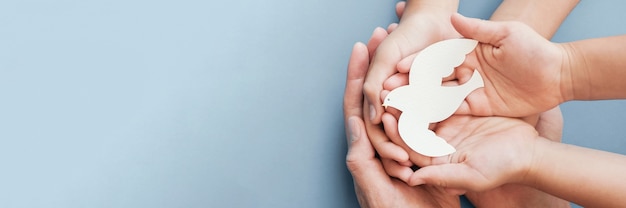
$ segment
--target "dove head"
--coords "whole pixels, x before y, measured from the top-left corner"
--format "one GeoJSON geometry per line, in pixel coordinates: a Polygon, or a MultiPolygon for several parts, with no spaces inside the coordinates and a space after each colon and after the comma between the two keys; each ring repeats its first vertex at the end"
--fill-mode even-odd
{"type": "Polygon", "coordinates": [[[397,109],[401,111],[403,111],[409,107],[411,103],[411,94],[413,94],[408,86],[403,86],[395,89],[390,92],[389,93],[385,98],[383,102],[383,106],[386,108],[387,107],[392,107],[397,109]]]}

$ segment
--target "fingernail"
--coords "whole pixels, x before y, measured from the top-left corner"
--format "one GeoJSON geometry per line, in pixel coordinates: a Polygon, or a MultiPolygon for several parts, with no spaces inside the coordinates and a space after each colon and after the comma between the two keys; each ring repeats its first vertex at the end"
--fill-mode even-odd
{"type": "Polygon", "coordinates": [[[348,134],[350,142],[351,143],[352,143],[358,140],[360,137],[361,132],[360,131],[361,129],[355,117],[351,117],[348,121],[348,134]]]}
{"type": "Polygon", "coordinates": [[[374,120],[374,119],[376,115],[376,110],[374,106],[370,104],[369,109],[370,107],[370,120],[374,120]]]}

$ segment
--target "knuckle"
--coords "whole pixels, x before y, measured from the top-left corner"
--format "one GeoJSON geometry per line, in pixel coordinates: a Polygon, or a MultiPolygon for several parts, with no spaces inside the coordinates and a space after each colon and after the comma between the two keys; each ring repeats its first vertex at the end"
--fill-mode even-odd
{"type": "Polygon", "coordinates": [[[346,157],[346,165],[349,171],[352,173],[358,172],[361,168],[361,166],[359,160],[354,157],[352,157],[349,153],[346,157]]]}
{"type": "Polygon", "coordinates": [[[448,184],[449,185],[447,181],[445,180],[437,180],[436,182],[437,186],[445,188],[448,188],[448,184]]]}
{"type": "Polygon", "coordinates": [[[371,81],[366,80],[363,85],[363,92],[367,95],[373,93],[375,93],[378,87],[379,86],[375,84],[371,81]]]}

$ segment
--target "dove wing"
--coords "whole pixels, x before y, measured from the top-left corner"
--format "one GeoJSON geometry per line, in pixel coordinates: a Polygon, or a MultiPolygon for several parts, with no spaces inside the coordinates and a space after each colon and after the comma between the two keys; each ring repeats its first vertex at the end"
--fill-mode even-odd
{"type": "Polygon", "coordinates": [[[400,116],[398,120],[398,129],[400,137],[405,141],[405,143],[409,144],[409,140],[408,142],[407,139],[412,138],[417,138],[419,131],[423,131],[428,129],[429,122],[425,120],[419,118],[424,118],[417,114],[410,111],[404,111],[400,116]]]}
{"type": "Polygon", "coordinates": [[[412,63],[409,75],[409,84],[417,84],[426,81],[435,79],[440,84],[443,77],[449,76],[453,72],[454,68],[458,66],[464,62],[466,55],[473,51],[478,43],[476,40],[468,39],[450,39],[435,43],[422,50],[416,57],[412,63]]]}
{"type": "Polygon", "coordinates": [[[398,129],[400,136],[407,145],[414,151],[420,154],[431,157],[438,157],[450,154],[456,152],[455,148],[450,145],[443,139],[437,136],[433,132],[428,129],[428,122],[423,119],[419,114],[403,112],[398,121],[398,129]]]}

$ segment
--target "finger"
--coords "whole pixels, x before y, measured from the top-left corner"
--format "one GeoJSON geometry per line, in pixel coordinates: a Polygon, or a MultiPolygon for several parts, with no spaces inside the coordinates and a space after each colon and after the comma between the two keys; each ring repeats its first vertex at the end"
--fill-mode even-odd
{"type": "Polygon", "coordinates": [[[383,88],[384,90],[388,90],[390,91],[396,88],[401,86],[408,85],[409,83],[409,75],[406,73],[396,73],[387,79],[383,84],[383,88]]]}
{"type": "Polygon", "coordinates": [[[413,54],[412,54],[402,59],[396,66],[398,72],[403,73],[409,73],[411,66],[414,60],[417,55],[417,53],[413,54]]]}
{"type": "MultiPolygon", "coordinates": [[[[385,134],[380,125],[373,124],[366,115],[365,118],[365,124],[367,132],[371,142],[380,156],[382,158],[391,159],[400,162],[407,162],[409,157],[407,152],[399,146],[390,141],[388,137],[385,134]]],[[[367,99],[364,104],[368,106],[367,99]]]]}
{"type": "MultiPolygon", "coordinates": [[[[384,99],[390,92],[390,90],[383,90],[381,93],[381,99],[384,100],[384,99]]],[[[387,110],[392,109],[394,108],[390,108],[389,107],[385,108],[387,110]]]]}
{"type": "MultiPolygon", "coordinates": [[[[383,41],[379,46],[372,60],[364,85],[364,93],[366,98],[370,104],[368,114],[374,124],[379,124],[381,115],[384,111],[381,100],[379,99],[383,84],[385,80],[396,72],[395,66],[402,56],[401,48],[392,40],[389,41],[383,41]]],[[[389,40],[389,38],[385,39],[389,40]]]]}
{"type": "MultiPolygon", "coordinates": [[[[368,118],[370,118],[372,123],[376,124],[380,123],[380,116],[384,110],[382,106],[382,102],[380,99],[380,93],[382,90],[382,83],[393,73],[381,72],[381,62],[377,62],[372,65],[378,65],[377,69],[371,69],[368,73],[364,87],[364,93],[367,100],[368,100],[369,106],[367,106],[368,112],[364,112],[369,115],[368,118]]],[[[388,66],[384,68],[389,68],[388,66]]]]}
{"type": "Polygon", "coordinates": [[[461,65],[463,66],[456,67],[453,73],[450,77],[444,78],[444,81],[451,80],[455,79],[458,80],[459,84],[464,84],[469,81],[472,77],[475,69],[461,65]]]}
{"type": "MultiPolygon", "coordinates": [[[[480,63],[478,60],[477,56],[477,52],[475,50],[473,51],[467,55],[465,60],[462,64],[455,68],[453,75],[454,75],[454,78],[458,79],[460,83],[465,83],[470,80],[473,75],[474,75],[474,71],[479,69],[478,68],[480,67],[480,63]]],[[[484,76],[483,71],[479,71],[484,78],[484,76]]]]}
{"type": "Polygon", "coordinates": [[[348,143],[348,152],[346,156],[346,164],[353,177],[356,187],[362,191],[368,192],[375,191],[386,185],[391,183],[390,179],[386,174],[380,162],[375,156],[375,152],[369,140],[365,131],[362,116],[363,97],[362,88],[365,75],[369,66],[369,55],[367,46],[362,43],[356,43],[353,48],[348,67],[346,86],[344,97],[344,114],[346,122],[348,143]]]}
{"type": "Polygon", "coordinates": [[[492,108],[488,106],[490,106],[487,96],[485,92],[485,88],[478,88],[470,93],[455,112],[454,114],[459,115],[465,115],[488,116],[493,116],[492,108]]]}
{"type": "Polygon", "coordinates": [[[448,194],[455,195],[464,195],[467,191],[463,189],[451,188],[446,188],[444,189],[448,194]]]}
{"type": "Polygon", "coordinates": [[[501,45],[500,41],[506,37],[509,32],[508,27],[504,25],[497,22],[491,22],[478,19],[474,18],[467,18],[457,13],[452,15],[451,20],[452,24],[458,33],[467,38],[478,40],[479,42],[486,43],[499,47],[501,45]]]}
{"type": "Polygon", "coordinates": [[[404,142],[400,136],[399,133],[398,129],[397,120],[394,116],[389,113],[384,113],[382,116],[382,121],[384,128],[386,134],[393,143],[399,146],[404,149],[408,147],[404,142]]]}
{"type": "Polygon", "coordinates": [[[442,84],[442,86],[459,86],[459,81],[457,80],[452,80],[450,81],[444,81],[442,84]]]}
{"type": "Polygon", "coordinates": [[[348,65],[346,85],[344,95],[344,117],[346,121],[348,117],[355,116],[362,117],[362,104],[363,100],[362,87],[365,75],[367,71],[369,64],[369,58],[368,51],[365,45],[361,42],[354,44],[353,49],[348,65]]]}
{"type": "Polygon", "coordinates": [[[346,164],[349,170],[352,175],[356,185],[360,185],[359,187],[364,189],[371,188],[375,189],[390,183],[390,178],[386,173],[379,159],[375,158],[375,152],[365,132],[363,120],[356,116],[348,117],[348,127],[350,134],[349,150],[346,159],[346,164]],[[367,186],[363,186],[363,184],[368,184],[367,186]]]}
{"type": "MultiPolygon", "coordinates": [[[[380,86],[374,83],[381,83],[384,81],[378,81],[389,76],[387,75],[372,75],[375,74],[379,74],[380,70],[370,70],[367,76],[366,81],[363,86],[363,92],[365,96],[372,104],[366,107],[368,111],[367,113],[372,120],[374,124],[378,124],[380,121],[378,117],[377,112],[383,113],[382,112],[381,100],[373,98],[377,98],[381,90],[380,86]]],[[[387,65],[382,61],[389,60],[387,56],[391,55],[387,53],[381,53],[377,56],[374,56],[375,52],[383,41],[388,35],[387,31],[381,28],[376,28],[373,33],[372,36],[368,42],[368,46],[369,56],[370,60],[374,60],[373,62],[380,66],[381,65],[387,65]],[[383,60],[374,61],[375,57],[383,60]]]]}
{"type": "Polygon", "coordinates": [[[396,4],[396,13],[398,18],[401,18],[404,12],[406,5],[406,1],[401,1],[396,4]]]}
{"type": "Polygon", "coordinates": [[[369,53],[369,59],[371,60],[376,50],[382,41],[386,38],[388,34],[386,30],[380,27],[376,27],[378,28],[375,28],[370,39],[367,44],[367,48],[369,53]]]}
{"type": "Polygon", "coordinates": [[[407,161],[403,162],[399,162],[397,163],[403,166],[405,166],[411,168],[414,166],[416,166],[410,161],[407,161]]]}
{"type": "Polygon", "coordinates": [[[536,128],[540,136],[550,139],[551,141],[560,142],[562,138],[563,120],[562,114],[560,109],[557,105],[557,107],[540,114],[539,119],[537,123],[536,128]]]}
{"type": "MultiPolygon", "coordinates": [[[[443,81],[450,81],[456,79],[460,79],[461,83],[465,83],[466,82],[472,77],[474,70],[474,68],[470,67],[477,64],[473,63],[469,63],[469,61],[467,61],[458,67],[456,67],[452,74],[447,77],[443,78],[442,82],[443,81]]],[[[409,55],[405,58],[402,59],[396,66],[397,69],[399,73],[409,73],[414,60],[418,53],[417,53],[409,55]]]]}
{"type": "Polygon", "coordinates": [[[429,130],[433,130],[437,127],[438,123],[432,123],[430,124],[429,124],[428,128],[429,130]]]}
{"type": "Polygon", "coordinates": [[[424,184],[430,184],[446,188],[462,189],[476,191],[482,191],[487,190],[488,182],[479,172],[461,163],[457,163],[453,164],[447,164],[430,166],[424,167],[414,172],[409,180],[408,185],[414,186],[424,184]]]}
{"type": "Polygon", "coordinates": [[[387,28],[387,32],[390,33],[391,33],[398,27],[398,23],[391,23],[387,28]]]}
{"type": "Polygon", "coordinates": [[[383,166],[386,172],[389,176],[397,178],[405,182],[407,182],[412,174],[413,174],[413,171],[410,166],[404,166],[393,160],[387,159],[381,159],[382,161],[383,166]]]}

